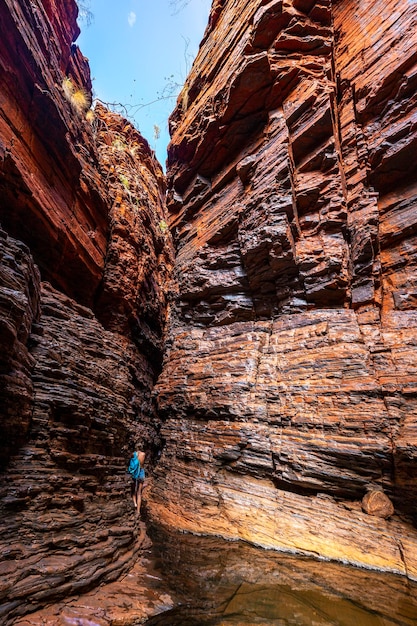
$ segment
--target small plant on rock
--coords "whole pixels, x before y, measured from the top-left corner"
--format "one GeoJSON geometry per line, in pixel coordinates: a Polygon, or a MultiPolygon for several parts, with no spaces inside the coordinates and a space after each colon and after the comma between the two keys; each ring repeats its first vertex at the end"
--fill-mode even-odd
{"type": "Polygon", "coordinates": [[[86,91],[82,88],[76,87],[70,77],[65,77],[62,83],[62,87],[64,94],[65,98],[67,99],[78,114],[83,114],[87,112],[90,106],[90,103],[88,95],[86,91]]]}
{"type": "Polygon", "coordinates": [[[65,98],[69,101],[71,100],[71,97],[74,91],[74,85],[72,81],[69,77],[66,76],[63,80],[62,83],[62,87],[64,94],[65,98]]]}
{"type": "Polygon", "coordinates": [[[162,233],[166,233],[169,227],[168,226],[167,222],[165,220],[161,220],[159,223],[159,227],[162,233]]]}
{"type": "Polygon", "coordinates": [[[121,140],[117,138],[112,143],[112,147],[113,147],[115,151],[121,152],[125,152],[127,149],[127,147],[125,143],[121,140]]]}
{"type": "Polygon", "coordinates": [[[119,175],[119,179],[122,184],[126,190],[129,190],[130,186],[128,178],[125,175],[121,174],[119,175]]]}
{"type": "Polygon", "coordinates": [[[71,99],[71,103],[75,110],[80,114],[85,113],[89,108],[89,101],[88,96],[85,90],[81,88],[77,88],[73,93],[71,99]]]}

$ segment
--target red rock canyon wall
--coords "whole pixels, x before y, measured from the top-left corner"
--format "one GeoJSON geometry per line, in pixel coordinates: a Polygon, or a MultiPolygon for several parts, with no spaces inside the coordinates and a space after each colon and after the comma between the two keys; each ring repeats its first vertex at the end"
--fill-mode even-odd
{"type": "Polygon", "coordinates": [[[131,567],[140,545],[125,474],[129,443],[139,438],[152,455],[164,445],[146,504],[152,520],[182,530],[248,540],[255,544],[417,576],[416,263],[416,3],[375,0],[215,0],[200,51],[171,119],[168,202],[176,249],[176,287],[170,281],[174,250],[165,222],[165,179],[148,145],[129,123],[99,106],[92,120],[89,66],[76,46],[76,6],[74,0],[3,1],[0,7],[0,253],[0,516],[0,619],[6,624],[51,602],[114,579],[131,567]],[[156,390],[158,412],[153,405],[154,384],[161,370],[170,301],[178,287],[162,372],[156,390]]]}
{"type": "Polygon", "coordinates": [[[169,153],[169,211],[177,251],[176,268],[180,297],[171,326],[169,348],[158,384],[158,400],[166,446],[154,480],[149,506],[154,520],[178,529],[244,539],[257,544],[417,576],[417,486],[416,263],[417,133],[416,84],[417,4],[405,1],[360,0],[216,0],[201,48],[170,120],[172,137],[169,153]],[[394,516],[388,502],[382,517],[363,512],[361,501],[366,493],[383,491],[394,505],[394,516]]]}
{"type": "Polygon", "coordinates": [[[74,0],[4,1],[0,10],[0,339],[0,392],[1,422],[0,445],[0,511],[2,522],[0,537],[0,620],[3,625],[56,599],[88,589],[102,581],[115,579],[132,565],[140,545],[140,534],[130,496],[126,469],[130,445],[138,439],[148,451],[150,461],[160,442],[150,393],[161,366],[173,251],[165,220],[165,179],[146,141],[129,123],[99,106],[93,120],[87,110],[91,102],[89,66],[73,42],[78,34],[74,0]]]}

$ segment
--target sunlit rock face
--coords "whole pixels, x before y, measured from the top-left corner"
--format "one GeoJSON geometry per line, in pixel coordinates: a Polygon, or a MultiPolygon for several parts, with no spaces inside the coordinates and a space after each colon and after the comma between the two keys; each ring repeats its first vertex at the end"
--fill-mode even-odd
{"type": "Polygon", "coordinates": [[[148,504],[153,519],[180,529],[247,540],[267,547],[306,553],[417,577],[416,484],[417,459],[416,290],[416,84],[417,4],[405,1],[313,0],[227,0],[214,2],[205,38],[170,121],[172,137],[169,153],[169,210],[177,251],[176,269],[180,298],[170,330],[170,345],[158,386],[159,413],[165,421],[162,433],[166,443],[148,504]],[[383,491],[395,507],[387,519],[365,513],[360,504],[367,491],[383,491]]]}
{"type": "Polygon", "coordinates": [[[152,410],[152,388],[161,368],[173,254],[172,242],[166,226],[164,175],[147,143],[127,121],[99,107],[93,120],[87,112],[91,100],[88,64],[73,43],[78,33],[75,1],[3,2],[0,10],[0,295],[0,512],[2,523],[0,538],[0,623],[5,624],[52,601],[114,579],[131,566],[141,545],[126,473],[130,445],[139,439],[148,452],[149,462],[160,445],[158,421],[152,410]]]}

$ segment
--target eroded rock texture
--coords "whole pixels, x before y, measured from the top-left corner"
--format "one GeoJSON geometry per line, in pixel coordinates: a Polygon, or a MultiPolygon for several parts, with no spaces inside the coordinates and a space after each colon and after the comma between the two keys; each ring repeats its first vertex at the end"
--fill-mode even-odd
{"type": "Polygon", "coordinates": [[[27,346],[28,340],[32,325],[39,315],[39,288],[40,276],[27,247],[21,242],[10,239],[5,231],[0,230],[0,285],[0,332],[1,342],[0,363],[0,398],[2,410],[2,438],[0,442],[0,466],[4,465],[10,455],[20,444],[24,442],[30,427],[33,396],[33,386],[31,373],[34,363],[27,346]]]}
{"type": "Polygon", "coordinates": [[[162,171],[146,141],[127,121],[99,106],[92,121],[85,118],[91,98],[88,64],[73,43],[78,33],[75,2],[42,0],[31,2],[4,1],[0,8],[0,223],[0,425],[0,518],[0,622],[5,624],[58,599],[92,588],[100,582],[114,580],[132,565],[144,539],[133,510],[126,471],[130,445],[139,440],[148,453],[149,463],[161,442],[151,400],[152,388],[161,367],[173,251],[165,220],[165,183],[162,171]]]}
{"type": "Polygon", "coordinates": [[[50,1],[16,2],[4,0],[0,16],[0,26],[3,34],[0,44],[0,81],[2,94],[0,124],[1,192],[0,221],[10,234],[25,241],[29,246],[44,278],[63,286],[71,294],[91,306],[91,297],[100,282],[106,247],[108,226],[105,207],[101,197],[105,189],[95,170],[97,162],[90,124],[84,123],[85,109],[77,110],[65,96],[63,86],[65,77],[69,77],[75,88],[86,94],[87,109],[91,84],[87,63],[76,46],[71,46],[79,31],[75,21],[77,10],[75,2],[50,1]]]}
{"type": "Polygon", "coordinates": [[[166,443],[149,504],[154,519],[177,528],[244,539],[269,547],[301,552],[417,576],[417,495],[416,256],[416,48],[417,4],[404,1],[360,0],[222,0],[214,2],[204,41],[171,120],[172,140],[169,153],[169,206],[177,250],[177,275],[181,297],[171,329],[171,345],[158,386],[160,415],[165,419],[163,433],[166,443]],[[386,520],[362,512],[361,499],[371,490],[382,490],[393,503],[396,512],[386,520]]]}

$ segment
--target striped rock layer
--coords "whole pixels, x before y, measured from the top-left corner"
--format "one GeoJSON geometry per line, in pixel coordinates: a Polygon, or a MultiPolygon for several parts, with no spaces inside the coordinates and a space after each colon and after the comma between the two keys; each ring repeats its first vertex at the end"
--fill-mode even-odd
{"type": "Polygon", "coordinates": [[[148,504],[153,519],[170,527],[249,541],[266,547],[309,554],[417,577],[417,309],[417,170],[416,166],[417,4],[391,0],[217,0],[196,60],[170,120],[172,138],[169,151],[168,196],[171,224],[177,249],[176,269],[180,298],[171,322],[170,343],[157,389],[165,446],[148,504]],[[394,514],[385,519],[364,513],[360,502],[367,492],[380,490],[394,503],[394,514]]]}

